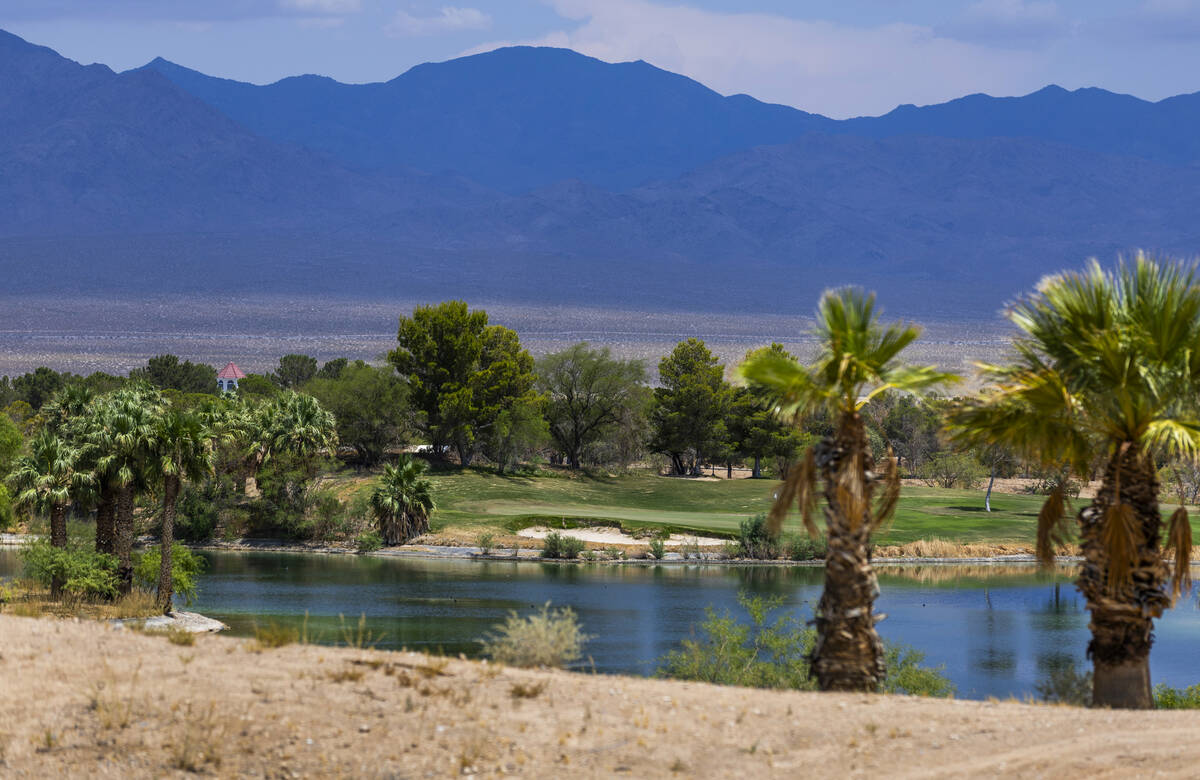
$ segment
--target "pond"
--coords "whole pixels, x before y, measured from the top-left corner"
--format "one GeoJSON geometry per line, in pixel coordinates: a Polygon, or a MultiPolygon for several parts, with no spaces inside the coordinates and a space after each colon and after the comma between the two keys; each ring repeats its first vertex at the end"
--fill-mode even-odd
{"type": "MultiPolygon", "coordinates": [[[[575,608],[590,639],[584,651],[599,672],[652,674],[660,657],[694,632],[707,607],[739,613],[738,592],[783,598],[785,607],[806,617],[820,595],[822,572],[820,568],[764,566],[730,567],[690,565],[617,566],[264,553],[205,552],[209,565],[194,610],[228,623],[235,635],[252,636],[256,625],[306,622],[312,640],[340,644],[343,626],[354,631],[361,615],[380,648],[411,648],[472,655],[478,651],[477,640],[512,610],[526,614],[547,602],[575,608]]],[[[888,617],[878,625],[883,637],[924,651],[927,665],[941,665],[963,698],[1026,696],[1056,667],[1072,662],[1084,669],[1088,615],[1066,569],[1052,577],[1025,566],[879,566],[881,595],[876,607],[888,617]]],[[[1152,680],[1180,687],[1200,681],[1195,657],[1200,637],[1200,614],[1194,592],[1158,621],[1152,661],[1152,680]]],[[[15,574],[20,564],[15,551],[0,549],[0,576],[15,574]]]]}

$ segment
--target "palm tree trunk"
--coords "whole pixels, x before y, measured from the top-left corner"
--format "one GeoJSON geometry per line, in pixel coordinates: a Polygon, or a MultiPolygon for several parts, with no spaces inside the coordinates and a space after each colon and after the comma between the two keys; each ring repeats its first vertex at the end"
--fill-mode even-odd
{"type": "Polygon", "coordinates": [[[1092,633],[1087,652],[1094,665],[1093,706],[1135,709],[1154,708],[1149,668],[1153,622],[1170,603],[1166,588],[1168,569],[1159,549],[1162,522],[1157,503],[1158,483],[1152,459],[1144,456],[1136,446],[1129,446],[1112,457],[1105,471],[1101,489],[1091,505],[1081,510],[1078,516],[1083,559],[1076,585],[1086,599],[1092,617],[1089,627],[1092,633]],[[1133,509],[1139,534],[1129,582],[1109,587],[1110,555],[1103,539],[1108,509],[1119,502],[1129,505],[1133,509]]]}
{"type": "Polygon", "coordinates": [[[880,591],[870,562],[871,496],[874,488],[865,476],[874,466],[861,418],[856,414],[843,416],[834,435],[820,442],[813,452],[824,484],[828,541],[823,594],[818,605],[814,621],[818,635],[810,659],[811,671],[822,691],[876,692],[884,677],[885,659],[882,643],[876,631],[873,604],[880,591]]]}
{"type": "Polygon", "coordinates": [[[166,475],[164,479],[162,527],[160,538],[160,568],[158,580],[157,603],[166,615],[171,613],[173,590],[173,560],[174,526],[177,500],[180,488],[180,479],[176,476],[166,475]]]}
{"type": "MultiPolygon", "coordinates": [[[[62,549],[67,547],[66,504],[54,504],[50,514],[50,543],[52,547],[62,549]]],[[[51,581],[51,597],[55,599],[61,598],[63,587],[65,583],[61,572],[56,571],[51,581]]]]}
{"type": "Polygon", "coordinates": [[[115,500],[111,490],[105,487],[101,487],[96,513],[96,531],[95,548],[97,553],[115,554],[115,513],[116,509],[115,500]]]}
{"type": "Polygon", "coordinates": [[[761,468],[761,456],[757,454],[754,457],[754,462],[752,474],[752,479],[759,479],[762,477],[761,468]]]}
{"type": "Polygon", "coordinates": [[[118,488],[116,514],[115,553],[118,560],[118,591],[120,595],[126,595],[132,591],[133,571],[132,561],[134,493],[131,484],[118,488]]]}

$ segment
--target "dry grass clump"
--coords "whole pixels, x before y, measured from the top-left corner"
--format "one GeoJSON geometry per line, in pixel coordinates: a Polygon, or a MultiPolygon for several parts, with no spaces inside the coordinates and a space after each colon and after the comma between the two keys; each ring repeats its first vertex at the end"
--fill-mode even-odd
{"type": "Polygon", "coordinates": [[[278,624],[272,621],[266,627],[254,626],[255,641],[253,645],[255,649],[274,649],[296,643],[300,638],[300,631],[294,627],[278,624]]]}
{"type": "Polygon", "coordinates": [[[190,701],[181,717],[177,717],[168,741],[171,766],[179,770],[198,773],[203,771],[210,765],[216,767],[220,765],[225,738],[225,728],[217,714],[215,703],[210,703],[206,709],[196,708],[190,701]]]}
{"type": "Polygon", "coordinates": [[[52,599],[48,588],[27,580],[20,580],[3,586],[0,596],[0,612],[21,617],[37,617],[74,618],[100,620],[142,618],[159,615],[162,611],[156,602],[155,594],[151,591],[136,587],[128,594],[113,601],[96,598],[67,595],[60,599],[52,599]]]}
{"type": "MultiPolygon", "coordinates": [[[[967,544],[950,541],[934,537],[915,541],[906,544],[877,547],[874,551],[874,556],[880,558],[912,557],[929,558],[958,558],[991,557],[1004,555],[1029,554],[1033,552],[1032,546],[1012,544],[967,544]]],[[[1073,548],[1064,545],[1059,548],[1058,554],[1072,554],[1073,548]]]]}
{"type": "Polygon", "coordinates": [[[517,667],[564,667],[580,658],[583,644],[590,638],[583,634],[576,615],[569,607],[552,611],[548,601],[539,612],[524,618],[513,612],[483,642],[484,653],[498,662],[517,667]]]}

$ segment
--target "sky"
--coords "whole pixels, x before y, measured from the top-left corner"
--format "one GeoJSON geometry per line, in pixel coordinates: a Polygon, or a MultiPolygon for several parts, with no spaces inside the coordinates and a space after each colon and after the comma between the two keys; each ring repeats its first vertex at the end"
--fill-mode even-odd
{"type": "Polygon", "coordinates": [[[693,78],[723,94],[741,93],[838,118],[885,113],[901,103],[930,104],[970,94],[1022,95],[1052,83],[1071,89],[1096,86],[1153,100],[1200,89],[1200,0],[803,0],[448,0],[319,0],[0,0],[0,28],[86,64],[99,61],[118,71],[139,66],[158,56],[212,75],[265,84],[292,75],[315,73],[354,83],[387,80],[422,62],[445,60],[506,45],[523,44],[567,47],[607,61],[641,60],[693,78]]]}

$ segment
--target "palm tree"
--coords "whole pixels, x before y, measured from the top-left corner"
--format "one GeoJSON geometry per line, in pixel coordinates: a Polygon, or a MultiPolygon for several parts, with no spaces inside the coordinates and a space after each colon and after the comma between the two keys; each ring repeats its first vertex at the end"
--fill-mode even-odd
{"type": "Polygon", "coordinates": [[[137,492],[147,485],[146,467],[153,440],[156,420],[163,407],[162,395],[147,385],[138,385],[120,390],[106,398],[90,431],[93,437],[90,444],[97,451],[96,470],[107,487],[113,491],[116,499],[113,550],[118,560],[118,587],[121,594],[128,594],[132,588],[133,574],[132,556],[134,504],[137,492]]]}
{"type": "Polygon", "coordinates": [[[777,535],[792,504],[797,502],[810,535],[818,535],[812,515],[817,502],[817,479],[823,484],[828,543],[823,594],[814,617],[818,638],[812,652],[811,669],[821,690],[876,691],[885,674],[884,651],[876,630],[872,608],[879,589],[870,561],[870,534],[892,515],[899,493],[898,469],[891,455],[878,471],[870,449],[860,409],[873,397],[889,388],[912,392],[957,378],[928,367],[905,367],[897,361],[900,352],[920,335],[917,328],[898,324],[880,327],[872,296],[850,288],[827,292],[822,296],[817,315],[817,333],[823,349],[813,365],[806,368],[780,352],[758,351],[740,369],[748,382],[774,399],[778,412],[793,415],[798,423],[803,415],[825,412],[834,420],[834,431],[811,447],[802,463],[790,469],[769,515],[771,533],[777,535]],[[879,501],[874,501],[878,486],[884,486],[879,501]]]}
{"type": "Polygon", "coordinates": [[[173,568],[174,524],[177,500],[183,480],[200,480],[212,470],[212,450],[210,432],[200,414],[196,412],[169,410],[157,420],[151,445],[149,467],[152,474],[161,479],[163,509],[160,542],[160,569],[157,593],[157,602],[167,615],[171,611],[173,591],[173,568]]]}
{"type": "MultiPolygon", "coordinates": [[[[1181,508],[1170,519],[1167,545],[1175,549],[1173,594],[1166,591],[1170,568],[1163,561],[1162,519],[1159,512],[1156,456],[1166,455],[1194,461],[1200,458],[1200,423],[1195,400],[1200,388],[1200,297],[1193,270],[1173,263],[1162,264],[1139,253],[1135,262],[1106,273],[1094,260],[1083,273],[1065,273],[1042,280],[1037,292],[1014,306],[1008,316],[1024,334],[1014,343],[1015,355],[1009,365],[981,367],[993,384],[982,396],[962,403],[949,415],[949,431],[961,443],[1006,446],[1027,458],[1049,464],[1068,463],[1081,475],[1096,461],[1105,462],[1101,488],[1092,503],[1077,514],[1083,560],[1076,583],[1091,611],[1089,654],[1094,663],[1094,706],[1152,708],[1149,666],[1153,622],[1189,582],[1191,533],[1186,511],[1181,508]]],[[[1040,560],[1052,563],[1056,545],[1066,542],[1062,492],[1054,491],[1039,516],[1037,547],[1040,560]]]]}
{"type": "MultiPolygon", "coordinates": [[[[90,484],[90,475],[77,469],[78,452],[49,430],[44,429],[30,442],[30,453],[17,462],[9,479],[16,490],[16,503],[38,513],[48,515],[50,520],[50,544],[56,548],[66,548],[68,542],[66,519],[68,507],[90,484]]],[[[60,598],[64,584],[61,573],[56,570],[51,585],[51,597],[60,598]]]]}
{"type": "Polygon", "coordinates": [[[435,508],[429,480],[422,478],[428,468],[424,462],[402,454],[396,464],[386,464],[378,484],[370,497],[371,508],[378,521],[385,544],[390,545],[402,544],[429,531],[429,518],[435,508]]]}

